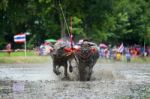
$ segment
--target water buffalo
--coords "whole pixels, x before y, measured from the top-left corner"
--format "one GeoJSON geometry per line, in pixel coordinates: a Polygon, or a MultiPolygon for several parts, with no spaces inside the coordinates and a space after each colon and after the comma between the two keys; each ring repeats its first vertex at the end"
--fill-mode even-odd
{"type": "Polygon", "coordinates": [[[80,46],[80,48],[76,50],[74,54],[75,58],[78,67],[79,73],[79,80],[82,81],[89,81],[91,77],[93,66],[94,66],[96,62],[99,57],[98,48],[96,44],[94,43],[88,42],[87,41],[83,42],[80,46]]]}
{"type": "Polygon", "coordinates": [[[99,57],[98,48],[96,44],[94,43],[89,42],[85,41],[80,45],[80,47],[79,48],[75,48],[70,50],[70,45],[65,42],[59,42],[54,45],[54,49],[52,54],[53,64],[53,72],[57,75],[61,74],[60,73],[59,70],[60,66],[63,66],[64,68],[64,73],[65,77],[69,78],[68,77],[68,74],[67,71],[69,65],[69,71],[72,72],[73,66],[72,68],[71,62],[75,60],[77,62],[75,62],[78,69],[79,80],[82,81],[89,81],[91,77],[93,66],[94,66],[96,62],[99,57]]]}
{"type": "MultiPolygon", "coordinates": [[[[68,62],[70,58],[70,54],[69,56],[68,52],[65,51],[65,48],[70,48],[70,46],[67,42],[63,41],[62,42],[58,42],[54,45],[54,49],[51,55],[52,56],[53,64],[53,72],[57,75],[61,74],[60,73],[59,70],[60,66],[63,66],[64,68],[64,76],[68,78],[67,67],[68,69],[68,62]]],[[[72,67],[71,65],[69,69],[70,71],[71,73],[72,71],[72,67]]]]}

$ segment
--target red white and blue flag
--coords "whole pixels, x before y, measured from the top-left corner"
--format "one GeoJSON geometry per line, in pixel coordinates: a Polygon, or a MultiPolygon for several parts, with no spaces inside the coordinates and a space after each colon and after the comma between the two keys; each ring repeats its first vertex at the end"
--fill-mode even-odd
{"type": "Polygon", "coordinates": [[[124,47],[123,42],[119,47],[117,51],[121,53],[124,51],[124,47]]]}
{"type": "Polygon", "coordinates": [[[24,43],[26,40],[26,34],[17,34],[19,35],[15,35],[14,38],[14,42],[19,43],[24,43]]]}

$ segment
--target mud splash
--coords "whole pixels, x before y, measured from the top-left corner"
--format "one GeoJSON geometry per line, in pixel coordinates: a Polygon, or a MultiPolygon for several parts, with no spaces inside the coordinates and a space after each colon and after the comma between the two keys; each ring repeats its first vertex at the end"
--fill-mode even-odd
{"type": "MultiPolygon", "coordinates": [[[[0,99],[100,99],[98,98],[105,99],[150,99],[150,64],[129,64],[119,63],[105,64],[97,63],[93,70],[92,80],[88,82],[82,82],[74,80],[67,80],[63,81],[61,80],[63,76],[64,75],[56,76],[52,71],[52,66],[49,64],[16,64],[12,66],[11,64],[7,65],[2,65],[1,63],[0,72],[0,99]]],[[[70,77],[74,78],[75,74],[70,73],[70,77]]],[[[61,72],[63,72],[63,69],[61,69],[61,72]]]]}
{"type": "Polygon", "coordinates": [[[123,76],[125,75],[122,75],[118,69],[120,68],[118,66],[114,66],[114,64],[105,64],[104,67],[102,63],[102,65],[98,64],[97,64],[93,71],[94,71],[93,75],[92,76],[93,80],[123,80],[127,79],[123,76]],[[101,68],[96,68],[99,67],[101,68]]]}

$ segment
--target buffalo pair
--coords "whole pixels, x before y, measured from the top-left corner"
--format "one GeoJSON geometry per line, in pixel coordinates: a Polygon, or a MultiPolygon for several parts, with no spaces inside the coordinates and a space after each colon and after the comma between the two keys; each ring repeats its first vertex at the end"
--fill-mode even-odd
{"type": "Polygon", "coordinates": [[[98,48],[96,44],[88,41],[84,41],[79,45],[78,45],[75,47],[71,48],[68,43],[64,42],[57,42],[54,46],[54,50],[52,54],[53,64],[53,70],[56,75],[58,75],[60,74],[59,69],[60,66],[63,66],[64,68],[64,73],[65,77],[68,77],[68,71],[67,73],[68,65],[69,67],[69,71],[72,72],[73,70],[71,63],[72,63],[72,60],[74,60],[76,61],[76,65],[78,69],[78,73],[79,77],[78,77],[80,81],[89,81],[91,77],[93,66],[94,66],[96,62],[99,57],[98,48]],[[69,62],[69,65],[68,64],[69,62]]]}

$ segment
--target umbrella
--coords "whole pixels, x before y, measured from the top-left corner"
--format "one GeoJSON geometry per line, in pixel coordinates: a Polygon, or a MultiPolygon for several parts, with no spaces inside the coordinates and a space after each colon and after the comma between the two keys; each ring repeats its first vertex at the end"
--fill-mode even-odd
{"type": "Polygon", "coordinates": [[[63,39],[59,39],[55,42],[63,42],[64,40],[63,39]]]}
{"type": "Polygon", "coordinates": [[[56,40],[54,39],[49,39],[45,40],[45,42],[56,42],[56,40]]]}
{"type": "Polygon", "coordinates": [[[102,48],[107,48],[108,46],[102,43],[98,46],[102,48]]]}

